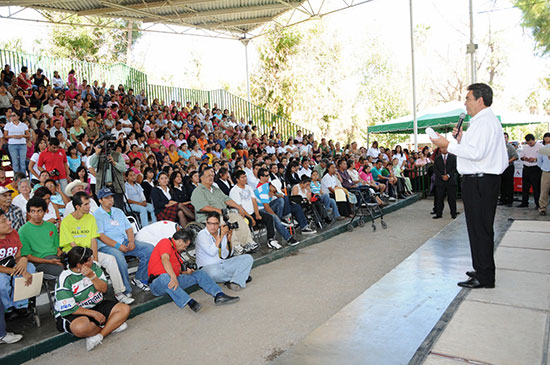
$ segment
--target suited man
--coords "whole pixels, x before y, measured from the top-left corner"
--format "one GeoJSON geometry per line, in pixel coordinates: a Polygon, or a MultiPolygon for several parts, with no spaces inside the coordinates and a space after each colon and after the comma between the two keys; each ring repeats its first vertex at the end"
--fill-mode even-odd
{"type": "Polygon", "coordinates": [[[229,196],[230,191],[231,189],[234,185],[231,180],[231,178],[227,168],[223,167],[218,171],[218,173],[214,182],[222,191],[225,195],[229,196]]]}
{"type": "Polygon", "coordinates": [[[435,159],[433,169],[435,176],[435,186],[436,192],[435,196],[436,206],[435,210],[436,214],[433,219],[441,219],[444,206],[444,198],[446,193],[452,218],[456,218],[457,213],[456,206],[457,178],[456,159],[456,155],[449,154],[446,147],[442,147],[440,150],[440,154],[435,159]]]}

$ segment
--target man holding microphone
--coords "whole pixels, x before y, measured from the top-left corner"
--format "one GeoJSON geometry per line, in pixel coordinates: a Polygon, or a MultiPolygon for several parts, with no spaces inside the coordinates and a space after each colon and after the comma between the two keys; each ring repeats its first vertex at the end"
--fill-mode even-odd
{"type": "Polygon", "coordinates": [[[456,140],[449,141],[439,134],[437,139],[432,139],[433,143],[440,147],[447,148],[448,152],[457,156],[457,170],[463,176],[462,185],[462,194],[474,271],[467,272],[469,279],[457,285],[467,288],[495,288],[494,237],[494,231],[493,226],[500,186],[501,175],[508,166],[508,158],[501,123],[490,108],[493,98],[493,91],[488,85],[480,83],[469,85],[465,103],[467,112],[471,117],[468,130],[463,133],[461,128],[452,130],[456,140]]]}

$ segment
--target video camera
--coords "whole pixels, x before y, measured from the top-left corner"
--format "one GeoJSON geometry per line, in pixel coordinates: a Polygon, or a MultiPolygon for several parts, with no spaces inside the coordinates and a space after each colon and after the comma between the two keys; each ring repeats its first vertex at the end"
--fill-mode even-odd
{"type": "Polygon", "coordinates": [[[231,223],[229,221],[228,210],[226,209],[222,209],[222,217],[229,230],[234,230],[239,228],[239,224],[237,222],[231,223]]]}
{"type": "Polygon", "coordinates": [[[105,133],[96,140],[94,145],[97,146],[101,146],[102,149],[101,152],[102,155],[108,156],[114,151],[116,144],[114,141],[116,141],[116,137],[110,133],[105,133]]]}

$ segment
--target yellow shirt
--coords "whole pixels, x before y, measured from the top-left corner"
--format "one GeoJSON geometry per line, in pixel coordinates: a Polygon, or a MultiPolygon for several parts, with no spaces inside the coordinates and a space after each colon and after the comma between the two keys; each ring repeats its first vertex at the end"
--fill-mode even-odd
{"type": "Polygon", "coordinates": [[[18,195],[19,195],[18,191],[12,184],[14,183],[11,183],[5,186],[8,190],[13,190],[12,197],[12,199],[16,197],[18,195]]]}
{"type": "Polygon", "coordinates": [[[70,244],[71,242],[75,242],[79,246],[89,248],[91,248],[91,239],[99,237],[96,221],[94,216],[90,214],[85,214],[82,218],[78,220],[71,214],[70,214],[62,220],[60,227],[60,247],[64,253],[72,248],[70,244]]]}

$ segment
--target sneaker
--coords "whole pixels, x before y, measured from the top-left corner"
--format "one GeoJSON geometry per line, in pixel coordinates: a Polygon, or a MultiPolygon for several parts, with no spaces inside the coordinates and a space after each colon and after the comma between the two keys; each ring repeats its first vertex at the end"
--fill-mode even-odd
{"type": "Polygon", "coordinates": [[[233,252],[234,256],[238,256],[243,254],[244,252],[243,246],[237,245],[233,247],[233,252]]]}
{"type": "Polygon", "coordinates": [[[388,200],[391,201],[396,201],[396,198],[394,197],[389,197],[388,200]]]}
{"type": "Polygon", "coordinates": [[[538,213],[542,216],[546,216],[546,211],[544,210],[542,210],[538,213]]]}
{"type": "Polygon", "coordinates": [[[125,321],[124,323],[119,326],[119,327],[112,331],[114,332],[111,333],[117,333],[125,331],[128,327],[127,323],[125,321]]]}
{"type": "Polygon", "coordinates": [[[305,227],[301,229],[302,234],[316,234],[317,232],[317,231],[312,229],[308,226],[305,227]]]}
{"type": "Polygon", "coordinates": [[[257,247],[256,245],[255,247],[253,243],[247,243],[243,248],[244,252],[247,253],[252,253],[256,251],[259,246],[256,243],[257,247]]]}
{"type": "Polygon", "coordinates": [[[267,244],[269,248],[277,250],[281,249],[282,247],[278,242],[278,241],[274,239],[270,239],[267,244]]]}
{"type": "Polygon", "coordinates": [[[91,336],[86,338],[86,345],[87,351],[90,351],[94,349],[97,345],[101,344],[102,339],[103,341],[103,336],[100,334],[96,334],[98,335],[91,336]]]}
{"type": "Polygon", "coordinates": [[[117,293],[119,294],[115,294],[115,298],[117,301],[128,305],[134,302],[136,300],[132,298],[131,298],[126,295],[122,293],[117,293]]]}
{"type": "Polygon", "coordinates": [[[5,337],[0,338],[0,344],[4,343],[8,344],[12,344],[17,342],[21,340],[23,337],[23,336],[19,334],[15,334],[10,332],[5,332],[7,333],[3,336],[5,337]]]}
{"type": "Polygon", "coordinates": [[[229,283],[226,283],[226,287],[233,291],[238,291],[242,289],[242,288],[239,284],[231,282],[227,282],[229,283]]]}
{"type": "Polygon", "coordinates": [[[296,238],[291,237],[287,242],[289,246],[294,246],[298,244],[300,242],[295,239],[296,238]]]}
{"type": "Polygon", "coordinates": [[[142,283],[141,281],[134,278],[131,282],[132,282],[133,286],[134,285],[143,291],[150,291],[150,287],[146,284],[142,283]]]}

